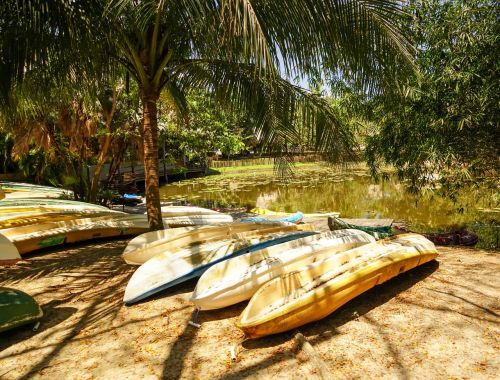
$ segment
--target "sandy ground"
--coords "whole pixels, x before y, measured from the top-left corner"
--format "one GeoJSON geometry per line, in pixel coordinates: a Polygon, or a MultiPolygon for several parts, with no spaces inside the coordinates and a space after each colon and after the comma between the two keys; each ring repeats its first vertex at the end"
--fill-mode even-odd
{"type": "MultiPolygon", "coordinates": [[[[290,332],[256,340],[246,340],[234,324],[245,303],[218,311],[202,312],[198,315],[199,329],[187,325],[193,314],[193,307],[188,300],[196,281],[188,282],[141,304],[127,307],[121,303],[125,286],[134,269],[123,262],[120,255],[129,240],[114,240],[43,251],[12,267],[0,269],[0,286],[9,286],[31,293],[41,305],[45,315],[37,332],[26,327],[0,334],[0,379],[159,379],[237,379],[244,378],[287,379],[315,379],[321,376],[321,365],[327,368],[332,378],[443,379],[496,379],[500,368],[500,326],[499,321],[500,253],[461,248],[441,248],[438,260],[421,266],[371,290],[350,302],[327,318],[290,332]],[[295,337],[299,331],[313,347],[314,354],[295,337]],[[230,351],[232,346],[237,353],[236,361],[231,360],[230,351]]],[[[320,228],[326,229],[326,223],[321,222],[320,228]]]]}

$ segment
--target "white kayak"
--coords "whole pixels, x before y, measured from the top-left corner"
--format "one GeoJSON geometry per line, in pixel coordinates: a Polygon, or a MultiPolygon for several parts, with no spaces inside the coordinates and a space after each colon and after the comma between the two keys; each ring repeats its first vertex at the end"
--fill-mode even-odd
{"type": "Polygon", "coordinates": [[[271,228],[280,228],[287,227],[288,230],[312,230],[312,227],[308,225],[301,225],[299,226],[280,223],[231,223],[226,225],[179,228],[148,232],[137,237],[131,240],[125,249],[123,255],[124,260],[129,264],[134,265],[140,265],[156,255],[165,251],[171,251],[212,240],[228,238],[236,234],[259,230],[268,230],[271,228]]]}
{"type": "Polygon", "coordinates": [[[294,231],[286,233],[278,233],[254,237],[223,240],[201,244],[174,253],[164,252],[153,257],[138,268],[132,276],[126,288],[123,301],[128,304],[137,302],[165,289],[193,278],[199,276],[212,265],[240,254],[299,238],[315,232],[294,231]]]}
{"type": "Polygon", "coordinates": [[[21,259],[21,257],[17,249],[13,243],[6,237],[0,233],[0,265],[10,265],[14,264],[21,259]]]}
{"type": "Polygon", "coordinates": [[[253,252],[216,264],[206,271],[199,280],[191,298],[196,307],[202,310],[216,309],[232,305],[248,299],[265,283],[280,275],[341,252],[363,245],[374,242],[374,238],[365,232],[351,229],[345,229],[302,238],[289,243],[287,247],[276,246],[253,252]]]}
{"type": "Polygon", "coordinates": [[[173,216],[196,215],[220,215],[223,213],[210,209],[193,206],[162,206],[161,209],[162,215],[165,217],[173,216]]]}

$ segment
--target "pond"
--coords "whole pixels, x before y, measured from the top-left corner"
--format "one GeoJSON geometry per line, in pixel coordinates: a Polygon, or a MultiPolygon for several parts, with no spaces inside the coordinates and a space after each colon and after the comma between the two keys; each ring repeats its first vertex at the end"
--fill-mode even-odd
{"type": "Polygon", "coordinates": [[[455,202],[430,193],[419,196],[406,193],[405,186],[392,176],[378,183],[373,180],[364,166],[358,166],[343,170],[321,165],[304,165],[294,169],[293,177],[285,181],[275,176],[272,170],[253,168],[238,172],[231,172],[172,183],[161,187],[162,201],[185,201],[202,206],[215,208],[244,207],[249,210],[254,207],[267,208],[274,211],[283,211],[290,212],[301,211],[305,213],[339,211],[342,217],[351,218],[391,218],[408,223],[412,230],[422,232],[445,231],[461,227],[474,231],[480,235],[479,248],[498,248],[499,230],[499,195],[491,191],[475,189],[463,192],[455,202]]]}

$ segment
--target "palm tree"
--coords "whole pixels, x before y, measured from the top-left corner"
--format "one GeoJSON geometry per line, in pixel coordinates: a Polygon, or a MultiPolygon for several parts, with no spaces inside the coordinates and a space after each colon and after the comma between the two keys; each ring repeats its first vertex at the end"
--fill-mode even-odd
{"type": "Polygon", "coordinates": [[[157,103],[160,93],[165,93],[180,114],[186,113],[186,91],[197,88],[211,92],[222,105],[251,115],[254,122],[254,133],[267,144],[283,146],[298,139],[300,134],[296,121],[300,118],[301,130],[307,130],[307,139],[314,144],[318,151],[328,154],[333,161],[351,157],[353,139],[349,130],[340,123],[335,113],[322,98],[288,82],[280,76],[322,77],[324,73],[338,75],[364,85],[371,92],[384,87],[397,69],[411,61],[408,43],[397,28],[403,15],[398,2],[389,0],[269,0],[108,0],[104,15],[97,20],[99,2],[89,2],[89,9],[80,9],[79,15],[85,14],[84,32],[77,28],[77,22],[65,22],[58,31],[58,39],[72,34],[83,40],[94,31],[95,50],[104,40],[106,48],[130,73],[137,82],[140,90],[143,110],[142,128],[148,220],[152,229],[162,228],[159,192],[157,103]]]}

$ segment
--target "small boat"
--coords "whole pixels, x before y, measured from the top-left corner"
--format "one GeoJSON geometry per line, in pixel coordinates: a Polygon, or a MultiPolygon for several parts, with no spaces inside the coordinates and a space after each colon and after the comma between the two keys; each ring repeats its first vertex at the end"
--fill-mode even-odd
{"type": "Polygon", "coordinates": [[[17,249],[13,243],[6,237],[0,233],[0,266],[5,265],[11,265],[22,259],[17,249]]]}
{"type": "Polygon", "coordinates": [[[74,196],[73,192],[69,190],[61,189],[53,187],[36,185],[32,184],[4,181],[0,181],[0,188],[5,195],[4,199],[31,198],[58,198],[62,196],[69,197],[74,196]]]}
{"type": "Polygon", "coordinates": [[[33,297],[30,296],[22,291],[10,288],[0,287],[0,332],[6,331],[23,325],[35,322],[43,316],[43,311],[33,297]]]}
{"type": "Polygon", "coordinates": [[[376,239],[380,239],[392,236],[393,233],[392,228],[393,219],[369,219],[365,218],[355,219],[350,219],[334,217],[328,217],[328,225],[331,231],[335,231],[334,230],[350,228],[364,231],[370,234],[376,238],[376,239]]]}
{"type": "Polygon", "coordinates": [[[36,212],[38,211],[47,212],[54,210],[75,211],[94,210],[103,211],[111,211],[110,209],[104,206],[84,202],[63,200],[37,200],[39,199],[31,200],[22,199],[24,200],[14,202],[12,201],[4,201],[0,202],[0,214],[13,213],[36,212]]]}
{"type": "Polygon", "coordinates": [[[276,232],[313,230],[312,226],[308,225],[298,225],[278,223],[232,223],[227,225],[215,226],[206,226],[193,228],[177,233],[171,233],[181,228],[170,229],[145,233],[131,240],[125,249],[122,256],[127,263],[133,265],[141,265],[148,260],[158,254],[166,251],[173,252],[177,251],[183,248],[190,247],[210,241],[233,238],[239,236],[248,236],[252,233],[269,233],[276,232]]]}
{"type": "Polygon", "coordinates": [[[301,212],[297,212],[295,213],[287,216],[276,218],[271,218],[259,216],[251,217],[245,217],[240,219],[240,222],[281,222],[296,223],[300,223],[304,217],[304,214],[301,212]]]}
{"type": "Polygon", "coordinates": [[[114,217],[118,215],[127,215],[124,213],[108,210],[110,211],[68,211],[70,212],[62,211],[40,212],[31,212],[0,215],[0,230],[10,228],[19,227],[43,223],[50,223],[64,221],[75,220],[84,218],[103,217],[103,216],[114,217]]]}
{"type": "MultiPolygon", "coordinates": [[[[286,217],[294,214],[292,213],[274,211],[264,208],[259,208],[257,207],[252,209],[249,211],[255,214],[271,216],[279,216],[286,217]]],[[[303,213],[303,217],[306,218],[314,218],[325,217],[332,216],[337,217],[341,214],[338,212],[321,212],[317,213],[303,213]]]]}
{"type": "Polygon", "coordinates": [[[135,303],[163,290],[193,278],[198,277],[212,265],[236,256],[310,235],[316,233],[309,231],[278,233],[254,237],[223,240],[197,245],[174,253],[164,252],[151,258],[138,268],[132,276],[126,288],[123,301],[128,304],[135,303]]]}
{"type": "Polygon", "coordinates": [[[295,240],[290,242],[245,254],[214,265],[201,276],[193,293],[191,300],[199,310],[207,310],[225,307],[249,299],[265,283],[278,276],[341,252],[363,245],[374,242],[374,238],[363,231],[349,229],[345,230],[331,231],[295,240]]]}
{"type": "Polygon", "coordinates": [[[256,292],[240,316],[237,326],[243,330],[248,337],[255,338],[287,331],[305,324],[325,317],[350,300],[373,287],[415,267],[436,258],[438,254],[433,243],[421,235],[413,234],[403,234],[356,248],[317,262],[269,281],[256,292]]]}

